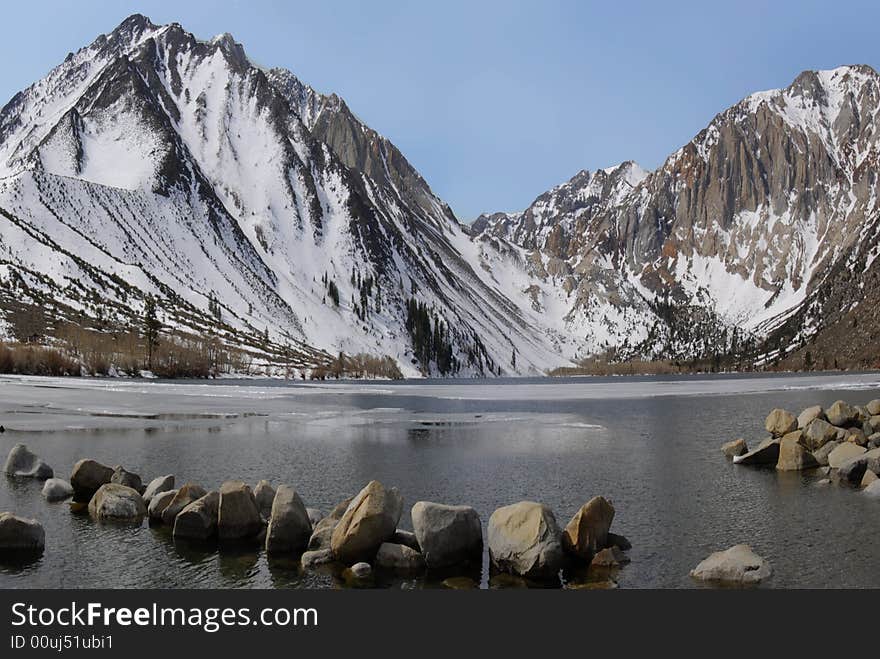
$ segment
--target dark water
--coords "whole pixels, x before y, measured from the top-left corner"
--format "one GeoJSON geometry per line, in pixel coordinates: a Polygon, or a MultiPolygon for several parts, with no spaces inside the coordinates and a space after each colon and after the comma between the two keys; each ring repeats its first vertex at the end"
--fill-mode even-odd
{"type": "MultiPolygon", "coordinates": [[[[301,389],[274,383],[180,386],[140,384],[69,388],[65,381],[0,381],[0,422],[8,429],[0,438],[3,457],[16,442],[24,442],[66,478],[74,462],[83,457],[125,466],[148,479],[168,472],[214,489],[229,478],[292,483],[308,505],[326,510],[373,478],[399,487],[406,501],[401,526],[410,529],[409,508],[417,500],[470,504],[478,510],[485,524],[495,508],[526,498],[549,504],[563,526],[582,503],[598,493],[612,499],[617,512],[612,529],[632,540],[631,563],[613,576],[621,587],[695,587],[687,572],[709,553],[745,541],[773,564],[774,574],[764,587],[880,587],[880,502],[851,489],[813,487],[817,474],[792,474],[732,465],[719,454],[720,443],[742,435],[753,443],[763,437],[763,419],[773,406],[793,410],[843,399],[858,405],[880,396],[870,376],[851,381],[814,378],[617,379],[583,381],[343,385],[301,389]]],[[[67,503],[45,503],[37,481],[2,479],[0,483],[0,510],[39,519],[46,528],[47,548],[42,557],[25,564],[0,564],[0,587],[333,587],[344,583],[333,571],[300,573],[295,559],[269,561],[259,549],[176,546],[165,528],[106,526],[71,512],[67,503]]],[[[432,587],[433,581],[380,579],[379,585],[409,588],[432,587]]],[[[486,567],[478,577],[485,587],[489,577],[486,567]]]]}

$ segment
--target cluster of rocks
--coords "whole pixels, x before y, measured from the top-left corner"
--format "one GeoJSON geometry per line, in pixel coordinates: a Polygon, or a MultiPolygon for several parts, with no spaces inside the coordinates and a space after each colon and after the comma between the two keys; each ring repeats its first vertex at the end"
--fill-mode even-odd
{"type": "Polygon", "coordinates": [[[770,435],[750,451],[744,439],[735,440],[722,445],[722,452],[737,464],[754,465],[774,465],[779,471],[798,471],[810,469],[821,469],[824,476],[818,483],[824,485],[835,482],[863,489],[866,494],[880,497],[880,399],[876,399],[863,406],[852,406],[839,400],[826,410],[817,405],[803,410],[799,416],[782,409],[775,409],[766,417],[765,428],[770,435]]]}
{"type": "MultiPolygon", "coordinates": [[[[231,480],[210,491],[191,481],[177,487],[174,475],[161,476],[144,485],[139,475],[120,466],[110,467],[88,458],[75,463],[68,482],[54,477],[54,472],[20,443],[14,447],[7,461],[6,474],[46,479],[42,494],[51,502],[71,498],[73,510],[86,510],[95,520],[140,524],[147,517],[152,525],[168,525],[174,538],[187,541],[254,542],[262,544],[268,554],[299,555],[304,569],[332,563],[346,566],[346,575],[354,579],[367,579],[375,568],[414,576],[429,570],[443,571],[481,567],[484,545],[481,519],[475,508],[419,500],[411,508],[412,533],[398,528],[403,511],[403,499],[399,491],[372,480],[354,496],[341,501],[327,515],[306,506],[294,487],[261,481],[253,488],[241,481],[231,480]]],[[[523,501],[497,509],[489,518],[487,542],[492,570],[536,581],[557,579],[562,569],[576,563],[605,568],[616,568],[630,561],[624,552],[631,547],[627,539],[609,531],[616,511],[608,500],[598,495],[583,505],[565,527],[561,529],[551,508],[537,502],[523,501]]],[[[43,548],[46,539],[40,523],[5,513],[0,518],[0,548],[43,548]]]]}

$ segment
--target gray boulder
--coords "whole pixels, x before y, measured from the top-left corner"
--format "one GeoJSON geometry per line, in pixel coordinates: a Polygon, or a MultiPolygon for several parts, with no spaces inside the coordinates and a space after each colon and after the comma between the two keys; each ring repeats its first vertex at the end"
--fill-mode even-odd
{"type": "Polygon", "coordinates": [[[162,520],[163,513],[168,506],[177,494],[178,490],[168,490],[156,493],[151,499],[148,505],[148,515],[151,520],[162,520]]]}
{"type": "Polygon", "coordinates": [[[838,469],[838,477],[841,482],[854,486],[858,486],[866,472],[868,467],[868,460],[863,455],[852,458],[840,465],[838,469]]]}
{"type": "Polygon", "coordinates": [[[253,493],[248,485],[241,481],[228,481],[221,484],[218,523],[218,535],[221,540],[239,540],[255,536],[262,528],[261,517],[253,493]]]}
{"type": "Polygon", "coordinates": [[[211,491],[204,496],[189,504],[174,518],[173,537],[177,539],[200,540],[207,540],[216,534],[220,494],[216,491],[211,491]]]}
{"type": "Polygon", "coordinates": [[[333,530],[331,537],[331,548],[339,561],[349,564],[365,560],[372,560],[381,544],[391,538],[395,531],[402,512],[402,497],[396,488],[386,488],[379,482],[374,480],[369,482],[354,498],[333,530]]]}
{"type": "Polygon", "coordinates": [[[74,490],[74,497],[77,501],[88,502],[97,490],[105,484],[110,483],[114,473],[112,468],[90,459],[84,459],[77,462],[72,469],[70,483],[74,490]]]}
{"type": "Polygon", "coordinates": [[[133,489],[141,493],[144,491],[143,485],[140,476],[132,472],[127,471],[124,467],[117,465],[114,469],[113,476],[112,474],[110,483],[120,484],[133,489]]]}
{"type": "Polygon", "coordinates": [[[337,504],[329,514],[318,521],[318,523],[313,525],[313,531],[309,541],[308,549],[311,551],[322,549],[329,549],[333,531],[347,509],[354,497],[350,497],[337,504]]]}
{"type": "Polygon", "coordinates": [[[275,497],[276,491],[267,480],[260,480],[255,487],[253,491],[254,497],[259,511],[262,518],[268,520],[272,512],[273,501],[275,497]]]}
{"type": "Polygon", "coordinates": [[[478,514],[474,508],[467,506],[454,506],[423,501],[419,501],[411,509],[415,539],[428,568],[437,568],[456,565],[469,562],[480,562],[483,546],[481,521],[478,514]]]}
{"type": "Polygon", "coordinates": [[[826,416],[829,422],[834,426],[843,427],[853,423],[857,418],[857,411],[852,407],[843,401],[837,400],[826,412],[826,416]]]}
{"type": "Polygon", "coordinates": [[[265,545],[267,553],[282,552],[299,552],[307,548],[312,532],[312,528],[307,511],[301,499],[293,488],[287,485],[280,485],[275,493],[270,513],[265,545]]]}
{"type": "Polygon", "coordinates": [[[50,501],[60,501],[68,498],[73,495],[73,489],[69,482],[62,479],[54,478],[50,478],[45,481],[42,491],[43,497],[50,501]]]}
{"type": "Polygon", "coordinates": [[[873,416],[877,416],[880,415],[880,399],[874,399],[867,403],[865,407],[869,414],[873,416]]]}
{"type": "Polygon", "coordinates": [[[42,550],[45,546],[45,534],[43,526],[36,520],[20,517],[8,512],[1,512],[0,517],[0,551],[17,551],[42,550]]]}
{"type": "Polygon", "coordinates": [[[850,442],[842,442],[831,451],[828,456],[828,466],[838,469],[851,459],[866,453],[866,449],[850,442]]]}
{"type": "Polygon", "coordinates": [[[372,572],[372,568],[370,564],[364,561],[353,564],[347,571],[347,575],[356,579],[365,579],[371,576],[372,572]]]}
{"type": "Polygon", "coordinates": [[[880,480],[875,480],[866,487],[862,491],[865,495],[876,498],[880,498],[880,480]]]}
{"type": "Polygon", "coordinates": [[[90,514],[98,520],[140,522],[147,513],[146,507],[140,494],[132,488],[120,484],[108,483],[100,487],[90,501],[88,509],[90,514]]]}
{"type": "Polygon", "coordinates": [[[324,549],[312,550],[303,553],[300,560],[303,568],[307,569],[336,562],[332,552],[328,547],[324,549]]]}
{"type": "Polygon", "coordinates": [[[421,552],[421,548],[416,535],[412,532],[400,529],[397,529],[390,540],[391,543],[397,544],[401,544],[415,550],[416,551],[421,552]]]}
{"type": "Polygon", "coordinates": [[[602,496],[597,496],[585,503],[575,514],[566,526],[562,534],[562,545],[567,552],[584,560],[590,561],[594,554],[607,546],[607,536],[615,514],[614,506],[602,496]]]}
{"type": "Polygon", "coordinates": [[[10,476],[16,477],[33,478],[41,480],[52,478],[55,475],[53,469],[46,463],[28,449],[25,444],[19,443],[12,447],[4,466],[4,473],[10,476]]]}
{"type": "Polygon", "coordinates": [[[722,445],[721,450],[724,455],[729,458],[742,455],[748,452],[748,448],[745,440],[741,438],[738,438],[722,445]]]}
{"type": "Polygon", "coordinates": [[[152,500],[157,494],[175,489],[175,476],[168,474],[170,475],[161,476],[154,479],[147,485],[142,496],[145,502],[148,506],[152,500]]]}
{"type": "Polygon", "coordinates": [[[830,453],[838,446],[842,443],[840,442],[832,440],[824,444],[818,449],[813,452],[813,455],[816,460],[818,465],[823,466],[828,466],[828,461],[830,453]]]}
{"type": "Polygon", "coordinates": [[[202,487],[193,483],[187,483],[178,489],[174,496],[167,505],[161,512],[161,518],[164,524],[172,526],[176,517],[186,506],[207,494],[207,491],[202,487]]]}
{"type": "Polygon", "coordinates": [[[608,533],[607,538],[607,547],[616,547],[624,551],[632,548],[631,542],[623,535],[612,533],[608,533]]]}
{"type": "Polygon", "coordinates": [[[825,417],[823,409],[821,406],[817,405],[804,409],[797,418],[799,429],[804,429],[809,423],[815,419],[824,419],[825,417]]]}
{"type": "Polygon", "coordinates": [[[715,552],[701,562],[690,572],[690,576],[699,580],[724,583],[743,584],[751,584],[758,583],[771,575],[772,571],[770,564],[764,559],[753,552],[749,545],[741,544],[732,547],[724,551],[715,552]]]}
{"type": "Polygon", "coordinates": [[[381,545],[376,555],[375,562],[377,567],[404,573],[414,573],[423,571],[426,566],[425,560],[421,553],[407,546],[400,544],[386,542],[381,545]]]}
{"type": "Polygon", "coordinates": [[[802,431],[798,430],[790,433],[781,438],[779,446],[779,454],[776,469],[782,471],[794,471],[812,468],[819,466],[818,462],[812,454],[806,449],[802,443],[802,431]]]}
{"type": "Polygon", "coordinates": [[[826,421],[817,418],[808,423],[803,429],[803,433],[804,443],[807,448],[814,451],[820,448],[827,443],[835,439],[836,435],[838,429],[833,426],[826,421]]]}
{"type": "Polygon", "coordinates": [[[324,513],[319,509],[310,507],[306,509],[309,519],[313,527],[319,523],[324,517],[324,513]]]}
{"type": "Polygon", "coordinates": [[[536,579],[551,579],[556,578],[564,562],[564,554],[561,539],[561,532],[552,511],[545,505],[536,502],[522,501],[496,510],[490,517],[488,525],[488,544],[491,563],[499,571],[536,579]]]}
{"type": "Polygon", "coordinates": [[[743,455],[733,457],[733,462],[737,464],[752,465],[777,464],[779,456],[779,439],[768,438],[760,443],[756,448],[743,455]]]}
{"type": "Polygon", "coordinates": [[[792,413],[778,408],[771,411],[765,421],[765,429],[774,437],[780,437],[798,428],[798,420],[792,413]]]}
{"type": "Polygon", "coordinates": [[[878,475],[874,471],[867,468],[861,480],[860,485],[861,488],[865,488],[878,479],[878,475]]]}

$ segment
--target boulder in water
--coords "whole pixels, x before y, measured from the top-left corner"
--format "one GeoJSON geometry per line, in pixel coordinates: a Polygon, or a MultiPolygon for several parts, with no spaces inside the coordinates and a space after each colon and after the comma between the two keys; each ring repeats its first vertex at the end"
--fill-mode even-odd
{"type": "Polygon", "coordinates": [[[50,478],[45,481],[42,491],[43,497],[50,501],[60,501],[68,498],[73,495],[73,489],[69,482],[62,479],[54,478],[50,478]]]}
{"type": "Polygon", "coordinates": [[[41,480],[52,478],[55,475],[53,469],[36,455],[29,450],[25,444],[19,443],[12,447],[4,466],[4,473],[9,476],[27,478],[33,478],[41,480]]]}
{"type": "Polygon", "coordinates": [[[535,502],[523,501],[497,509],[491,516],[488,525],[488,544],[491,563],[499,571],[541,580],[557,578],[565,560],[561,539],[561,533],[553,513],[548,506],[535,502]]]}
{"type": "Polygon", "coordinates": [[[771,575],[772,571],[770,564],[764,559],[753,552],[748,545],[740,544],[723,551],[715,552],[701,562],[690,572],[690,576],[696,579],[721,583],[748,584],[758,583],[771,575]]]}

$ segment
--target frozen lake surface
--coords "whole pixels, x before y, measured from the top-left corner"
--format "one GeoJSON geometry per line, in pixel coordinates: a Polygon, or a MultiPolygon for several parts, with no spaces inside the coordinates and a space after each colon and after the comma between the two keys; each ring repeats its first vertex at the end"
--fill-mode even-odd
{"type": "MultiPolygon", "coordinates": [[[[857,405],[880,396],[879,374],[633,377],[516,380],[299,383],[276,381],[153,382],[140,380],[61,379],[0,376],[0,451],[4,457],[15,443],[24,442],[66,479],[78,458],[90,457],[110,465],[120,464],[148,479],[166,473],[213,488],[230,478],[293,484],[307,504],[326,510],[373,479],[399,487],[406,500],[400,526],[410,529],[409,509],[418,499],[475,506],[485,524],[495,508],[526,498],[548,503],[563,526],[582,503],[598,493],[612,499],[617,511],[612,530],[630,537],[632,562],[614,576],[621,587],[693,587],[688,571],[710,552],[746,541],[773,563],[774,575],[765,587],[880,587],[880,503],[849,489],[812,487],[818,475],[734,466],[720,455],[719,444],[742,435],[753,444],[764,436],[763,419],[774,406],[796,411],[816,403],[826,406],[841,398],[857,405]]],[[[71,512],[67,503],[48,504],[40,495],[40,482],[1,479],[0,509],[39,519],[46,527],[47,547],[41,559],[25,564],[0,564],[0,587],[332,587],[341,583],[332,572],[299,572],[296,560],[268,560],[262,551],[248,548],[212,550],[175,544],[166,529],[105,526],[71,512]]],[[[381,579],[379,585],[412,588],[436,586],[433,581],[381,579]]],[[[479,581],[489,584],[485,565],[479,581]]]]}

